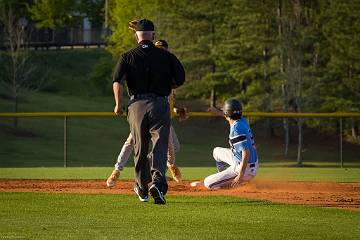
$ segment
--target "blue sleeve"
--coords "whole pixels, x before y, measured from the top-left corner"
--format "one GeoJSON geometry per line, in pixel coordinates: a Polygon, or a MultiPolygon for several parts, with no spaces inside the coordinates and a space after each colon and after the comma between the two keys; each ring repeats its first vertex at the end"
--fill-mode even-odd
{"type": "Polygon", "coordinates": [[[235,128],[233,135],[230,139],[230,141],[232,144],[235,150],[235,151],[240,153],[241,151],[246,149],[250,149],[250,144],[247,138],[246,132],[241,129],[242,128],[237,128],[236,130],[235,128]]]}

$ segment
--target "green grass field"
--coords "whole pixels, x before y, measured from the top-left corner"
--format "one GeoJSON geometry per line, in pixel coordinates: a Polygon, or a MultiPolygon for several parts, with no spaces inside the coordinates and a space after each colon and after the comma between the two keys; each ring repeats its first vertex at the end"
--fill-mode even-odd
{"type": "MultiPolygon", "coordinates": [[[[351,168],[347,169],[335,168],[294,168],[272,167],[261,166],[258,172],[256,179],[263,180],[290,181],[341,182],[360,182],[360,168],[351,168]]],[[[113,168],[107,167],[72,167],[68,168],[0,168],[0,179],[103,179],[105,180],[110,174],[113,168]]],[[[184,180],[197,180],[202,179],[210,174],[216,172],[215,167],[182,167],[181,169],[184,180]]],[[[130,167],[121,172],[121,179],[128,180],[134,179],[134,172],[133,167],[130,167]]]]}
{"type": "Polygon", "coordinates": [[[301,240],[312,239],[358,239],[360,231],[356,223],[360,222],[360,212],[286,205],[228,197],[187,197],[171,196],[171,203],[164,206],[158,206],[151,203],[140,203],[135,196],[121,195],[55,194],[33,193],[0,193],[1,204],[0,219],[0,237],[6,239],[297,239],[301,240]]]}
{"type": "MultiPolygon", "coordinates": [[[[0,192],[0,237],[6,239],[163,239],[286,239],[358,239],[360,231],[356,224],[360,221],[360,212],[346,210],[318,208],[314,207],[271,203],[266,201],[257,201],[244,199],[236,197],[216,196],[207,196],[197,197],[169,195],[167,205],[163,206],[154,205],[151,200],[149,203],[140,203],[135,195],[107,194],[34,193],[8,193],[0,192]]],[[[301,168],[261,167],[256,179],[263,180],[293,181],[360,182],[360,168],[349,169],[331,168],[301,168]]],[[[106,179],[112,168],[92,167],[93,168],[0,168],[0,178],[9,179],[106,179]]],[[[210,168],[185,167],[181,169],[185,180],[198,179],[214,172],[214,167],[210,168]]],[[[133,179],[133,170],[130,166],[122,172],[121,179],[133,179]]]]}

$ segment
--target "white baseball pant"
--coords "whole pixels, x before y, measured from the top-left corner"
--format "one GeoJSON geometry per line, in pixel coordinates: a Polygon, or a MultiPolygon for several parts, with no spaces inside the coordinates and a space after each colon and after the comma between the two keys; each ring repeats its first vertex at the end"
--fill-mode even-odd
{"type": "Polygon", "coordinates": [[[118,156],[117,161],[115,165],[115,169],[121,171],[125,166],[133,150],[134,141],[132,136],[131,133],[130,133],[121,150],[118,156]]]}
{"type": "MultiPolygon", "coordinates": [[[[238,159],[234,155],[231,150],[232,149],[226,148],[216,147],[213,151],[213,156],[216,162],[223,162],[229,165],[229,167],[222,171],[209,176],[204,179],[204,186],[210,189],[217,189],[232,182],[238,174],[240,167],[240,163],[238,159]]],[[[256,176],[256,172],[259,166],[257,161],[255,164],[248,164],[245,171],[244,177],[244,181],[247,182],[254,178],[256,176]],[[249,166],[251,165],[254,167],[249,166]]]]}
{"type": "Polygon", "coordinates": [[[180,144],[174,129],[172,125],[170,127],[169,139],[168,150],[167,166],[169,167],[176,162],[176,154],[174,154],[180,150],[180,144]]]}

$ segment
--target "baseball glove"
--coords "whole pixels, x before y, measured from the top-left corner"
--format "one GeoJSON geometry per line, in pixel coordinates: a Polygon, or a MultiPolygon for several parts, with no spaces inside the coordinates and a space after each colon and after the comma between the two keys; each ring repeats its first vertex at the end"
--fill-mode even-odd
{"type": "Polygon", "coordinates": [[[174,112],[179,116],[179,120],[182,121],[188,119],[189,117],[187,109],[184,107],[174,107],[174,112]]]}
{"type": "Polygon", "coordinates": [[[135,19],[135,20],[130,21],[129,24],[129,29],[133,31],[136,31],[136,27],[138,20],[135,19]]]}

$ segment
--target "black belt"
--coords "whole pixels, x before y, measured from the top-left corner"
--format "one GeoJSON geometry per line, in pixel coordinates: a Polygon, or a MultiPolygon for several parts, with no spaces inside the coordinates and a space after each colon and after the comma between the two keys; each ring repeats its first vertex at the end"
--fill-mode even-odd
{"type": "Polygon", "coordinates": [[[144,94],[137,94],[130,96],[130,100],[145,99],[163,98],[167,98],[166,96],[162,96],[152,93],[148,93],[144,94]]]}
{"type": "MultiPolygon", "coordinates": [[[[250,168],[254,168],[256,166],[256,162],[254,163],[252,163],[248,164],[250,168]]],[[[240,165],[241,163],[239,160],[238,164],[240,165]]]]}

